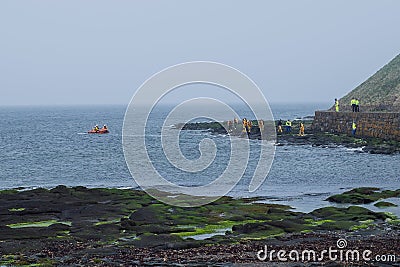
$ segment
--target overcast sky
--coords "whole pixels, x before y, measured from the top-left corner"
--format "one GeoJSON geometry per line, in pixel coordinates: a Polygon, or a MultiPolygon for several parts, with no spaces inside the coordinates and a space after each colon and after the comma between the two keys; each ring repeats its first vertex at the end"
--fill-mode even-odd
{"type": "Polygon", "coordinates": [[[79,0],[47,1],[33,0],[29,1],[1,0],[0,5],[0,105],[85,104],[127,104],[137,88],[150,76],[166,67],[182,62],[198,60],[215,61],[230,65],[245,73],[257,83],[270,102],[332,102],[334,98],[343,96],[400,53],[400,1],[395,0],[323,1],[234,1],[230,0],[172,1],[83,1],[79,0]]]}

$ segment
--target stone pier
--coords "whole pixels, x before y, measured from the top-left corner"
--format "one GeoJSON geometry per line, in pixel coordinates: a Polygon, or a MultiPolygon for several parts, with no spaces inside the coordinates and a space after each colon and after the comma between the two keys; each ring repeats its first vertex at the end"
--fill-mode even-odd
{"type": "Polygon", "coordinates": [[[357,113],[349,112],[317,111],[315,113],[315,118],[312,125],[312,130],[316,132],[326,132],[347,134],[351,134],[353,120],[357,123],[357,129],[356,136],[361,137],[373,137],[388,140],[395,140],[400,141],[400,113],[396,112],[361,112],[357,113]]]}

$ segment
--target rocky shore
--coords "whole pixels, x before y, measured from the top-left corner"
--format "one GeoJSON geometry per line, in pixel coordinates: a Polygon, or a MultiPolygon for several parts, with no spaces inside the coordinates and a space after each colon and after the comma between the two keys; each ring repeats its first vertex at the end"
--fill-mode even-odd
{"type": "MultiPolygon", "coordinates": [[[[400,153],[400,142],[393,140],[385,140],[377,138],[360,138],[351,136],[344,134],[337,134],[325,132],[317,132],[311,129],[312,120],[305,120],[303,122],[305,126],[305,136],[298,136],[299,128],[299,123],[294,121],[291,133],[277,133],[277,145],[281,146],[298,145],[307,145],[332,148],[338,147],[359,148],[356,152],[362,152],[374,154],[393,154],[400,153]]],[[[176,128],[184,130],[195,130],[206,131],[215,134],[228,134],[228,127],[227,122],[211,122],[209,123],[191,123],[176,125],[176,128]]],[[[261,139],[261,134],[256,121],[249,134],[243,134],[241,125],[239,124],[229,132],[230,136],[247,137],[251,139],[261,139]]]]}
{"type": "MultiPolygon", "coordinates": [[[[266,203],[264,198],[238,199],[224,197],[215,202],[205,206],[194,208],[183,208],[170,206],[153,199],[142,191],[126,189],[109,189],[59,186],[49,190],[40,188],[32,190],[0,190],[0,266],[168,266],[229,266],[236,263],[261,264],[265,263],[257,257],[257,252],[267,247],[274,250],[294,250],[313,249],[317,251],[336,247],[338,238],[346,239],[348,249],[371,250],[371,258],[377,255],[396,255],[397,259],[391,259],[390,264],[400,264],[400,221],[393,214],[382,212],[373,212],[355,204],[377,202],[385,198],[399,197],[400,191],[381,191],[376,188],[361,188],[331,197],[326,201],[350,203],[347,207],[327,207],[318,209],[308,213],[297,212],[287,206],[266,203]]],[[[352,260],[353,265],[385,266],[372,260],[367,262],[352,260]]],[[[318,260],[303,260],[305,266],[314,266],[318,260]]],[[[335,267],[339,261],[333,262],[326,257],[321,261],[335,267]]],[[[275,258],[271,261],[277,266],[284,264],[275,258]]],[[[298,261],[291,261],[292,266],[303,266],[298,261]]]]}

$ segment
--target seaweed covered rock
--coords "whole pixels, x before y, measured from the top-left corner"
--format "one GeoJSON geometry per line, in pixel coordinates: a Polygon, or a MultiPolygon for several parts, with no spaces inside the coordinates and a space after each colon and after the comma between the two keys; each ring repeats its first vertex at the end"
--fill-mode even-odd
{"type": "Polygon", "coordinates": [[[260,238],[272,236],[279,235],[284,233],[284,231],[278,227],[273,226],[268,224],[264,222],[261,222],[257,223],[248,223],[241,225],[237,225],[233,226],[232,230],[234,235],[244,235],[250,237],[260,238]]]}
{"type": "MultiPolygon", "coordinates": [[[[289,206],[266,203],[268,199],[258,198],[239,199],[228,197],[223,197],[216,201],[205,206],[189,208],[175,207],[154,200],[140,190],[100,189],[60,186],[50,190],[41,189],[0,193],[0,245],[2,252],[15,253],[26,251],[34,255],[38,252],[38,243],[46,254],[49,248],[42,244],[51,241],[55,252],[60,251],[68,253],[70,246],[82,257],[83,253],[81,244],[87,244],[87,248],[100,255],[125,248],[142,249],[146,258],[150,249],[161,249],[168,248],[172,250],[197,247],[208,248],[212,245],[216,247],[225,244],[238,244],[252,240],[265,240],[278,239],[295,234],[318,233],[334,230],[353,231],[390,223],[391,230],[397,225],[397,218],[381,213],[355,206],[344,208],[329,207],[318,209],[310,213],[296,212],[289,206]]],[[[382,191],[377,188],[358,188],[347,193],[373,197],[394,197],[399,191],[382,191]]],[[[62,254],[60,265],[69,265],[62,254]]],[[[48,258],[53,259],[53,254],[48,254],[48,258]]],[[[96,265],[94,261],[87,265],[96,265]]]]}
{"type": "Polygon", "coordinates": [[[388,216],[383,213],[370,211],[370,210],[362,207],[356,206],[351,206],[347,208],[328,207],[317,209],[310,213],[312,215],[322,219],[336,221],[351,221],[356,222],[368,220],[385,220],[388,216]]]}
{"type": "Polygon", "coordinates": [[[161,223],[162,221],[161,214],[158,207],[156,207],[153,205],[149,206],[143,207],[135,211],[130,215],[129,219],[139,224],[153,223],[161,223]]]}
{"type": "Polygon", "coordinates": [[[372,203],[381,199],[393,197],[400,197],[400,189],[392,191],[393,190],[386,190],[382,191],[378,188],[370,187],[363,187],[354,189],[344,192],[344,193],[331,196],[326,199],[328,201],[338,203],[361,204],[367,204],[372,203]]]}
{"type": "Polygon", "coordinates": [[[381,208],[391,207],[395,207],[399,206],[393,203],[384,201],[381,201],[374,204],[374,206],[381,208]]]}

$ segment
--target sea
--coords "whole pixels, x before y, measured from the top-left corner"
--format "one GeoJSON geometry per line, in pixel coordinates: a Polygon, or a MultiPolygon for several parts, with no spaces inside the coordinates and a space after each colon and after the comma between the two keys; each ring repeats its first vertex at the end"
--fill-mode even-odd
{"type": "MultiPolygon", "coordinates": [[[[0,189],[16,188],[23,190],[41,187],[51,188],[57,185],[116,188],[129,188],[140,189],[129,171],[123,152],[122,133],[124,118],[127,106],[107,106],[94,105],[88,106],[0,106],[0,189]],[[110,133],[102,135],[86,133],[96,124],[109,126],[110,133]]],[[[235,197],[252,197],[259,196],[267,203],[289,205],[296,211],[309,212],[315,209],[333,204],[326,201],[327,197],[358,187],[370,186],[385,189],[400,189],[400,155],[381,155],[364,153],[357,149],[351,149],[344,147],[315,147],[308,145],[276,146],[272,167],[262,185],[254,192],[248,192],[248,184],[252,174],[251,168],[247,168],[241,180],[227,195],[235,197]]],[[[186,173],[168,164],[164,164],[167,160],[160,145],[161,133],[160,129],[171,107],[166,105],[155,110],[149,117],[152,121],[149,125],[153,139],[149,139],[149,157],[156,167],[160,168],[160,173],[165,173],[171,181],[188,186],[196,186],[209,182],[225,170],[230,154],[229,137],[224,135],[213,135],[204,131],[187,131],[181,134],[179,144],[183,155],[189,159],[197,159],[200,155],[198,147],[200,141],[205,138],[213,140],[217,148],[217,153],[213,163],[200,173],[186,173]]],[[[327,109],[330,105],[326,103],[296,104],[270,104],[274,118],[286,120],[307,119],[317,110],[327,109]]],[[[379,209],[369,204],[364,206],[372,210],[392,212],[400,217],[400,207],[379,209]]],[[[400,206],[400,198],[387,199],[400,206]]],[[[241,115],[252,119],[251,114],[244,110],[241,115]]],[[[257,153],[250,153],[250,165],[257,153]]],[[[226,114],[226,120],[234,119],[230,114],[226,114]]]]}

